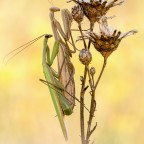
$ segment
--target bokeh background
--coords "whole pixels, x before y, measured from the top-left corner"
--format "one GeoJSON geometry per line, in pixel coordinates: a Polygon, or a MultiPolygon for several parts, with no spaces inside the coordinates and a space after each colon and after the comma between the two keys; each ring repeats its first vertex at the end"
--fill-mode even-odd
{"type": "MultiPolygon", "coordinates": [[[[6,65],[3,61],[3,57],[8,53],[22,44],[45,33],[52,33],[49,17],[49,8],[52,4],[60,7],[61,8],[67,8],[71,9],[72,3],[66,4],[65,0],[55,0],[51,1],[43,0],[20,0],[0,0],[0,144],[66,144],[64,140],[56,115],[49,93],[48,88],[39,81],[39,78],[44,78],[41,65],[42,53],[42,39],[37,42],[32,46],[18,55],[6,65]]],[[[144,7],[144,1],[138,0],[137,1],[127,0],[122,6],[113,8],[108,12],[108,16],[115,15],[117,17],[108,22],[111,26],[124,32],[126,32],[134,28],[140,32],[136,35],[125,38],[121,43],[119,47],[110,57],[103,76],[101,80],[96,93],[97,101],[97,109],[95,119],[98,123],[98,126],[95,132],[91,138],[96,144],[144,144],[144,92],[143,88],[144,84],[144,26],[143,19],[144,7]]],[[[69,132],[69,139],[68,144],[80,144],[79,103],[77,103],[72,116],[66,118],[67,127],[69,132]]],[[[75,75],[76,87],[76,96],[79,97],[80,87],[80,82],[79,78],[83,73],[84,66],[80,64],[77,53],[72,59],[73,62],[76,68],[75,75]]],[[[93,58],[92,66],[96,66],[97,76],[99,72],[102,64],[102,56],[92,48],[93,58]]],[[[87,93],[86,98],[86,106],[89,106],[90,97],[87,93]]],[[[88,25],[88,21],[84,21],[83,25],[84,29],[88,25]]],[[[49,42],[50,47],[52,47],[54,41],[52,38],[49,42]]],[[[83,44],[78,44],[79,49],[83,48],[83,44]]],[[[56,60],[53,66],[56,70],[56,60]]],[[[89,113],[85,112],[86,119],[89,113]]],[[[60,21],[60,15],[58,14],[57,16],[60,21]]],[[[73,28],[78,25],[73,24],[73,28]]],[[[74,33],[75,39],[77,33],[74,33]]]]}

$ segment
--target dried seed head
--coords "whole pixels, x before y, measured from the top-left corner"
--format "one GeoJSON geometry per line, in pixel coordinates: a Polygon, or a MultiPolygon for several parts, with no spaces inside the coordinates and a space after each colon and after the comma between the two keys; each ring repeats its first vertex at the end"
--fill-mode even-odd
{"type": "Polygon", "coordinates": [[[93,67],[90,68],[90,73],[92,77],[93,77],[96,72],[95,68],[93,67]]]}
{"type": "Polygon", "coordinates": [[[105,15],[110,8],[115,6],[118,5],[122,4],[125,1],[121,0],[113,0],[110,2],[109,2],[106,0],[90,0],[90,2],[81,1],[77,0],[71,0],[78,4],[82,7],[85,15],[93,25],[96,21],[99,22],[100,18],[105,15]],[[120,2],[117,2],[118,1],[120,2]]]}
{"type": "Polygon", "coordinates": [[[82,7],[80,5],[76,5],[78,6],[74,6],[72,9],[72,13],[71,11],[73,19],[78,23],[81,23],[83,19],[84,15],[82,7]]]}
{"type": "Polygon", "coordinates": [[[103,57],[107,58],[118,46],[120,42],[124,37],[137,33],[137,31],[136,30],[132,30],[126,33],[122,34],[121,33],[120,31],[114,30],[110,30],[108,26],[107,21],[108,18],[104,16],[104,17],[101,18],[100,25],[100,34],[97,34],[93,32],[89,32],[88,35],[88,36],[90,40],[93,44],[96,50],[100,52],[101,53],[103,57]]]}
{"type": "Polygon", "coordinates": [[[114,50],[116,50],[121,40],[125,37],[129,35],[134,34],[138,31],[134,30],[132,30],[124,34],[121,34],[121,32],[116,30],[114,30],[112,34],[108,35],[105,34],[107,33],[102,33],[99,35],[93,32],[90,32],[89,35],[90,40],[94,46],[96,50],[100,52],[101,53],[103,57],[107,58],[114,50]]]}
{"type": "Polygon", "coordinates": [[[87,65],[91,62],[92,58],[92,56],[89,50],[85,49],[82,49],[79,54],[79,60],[80,60],[82,64],[87,65]]]}

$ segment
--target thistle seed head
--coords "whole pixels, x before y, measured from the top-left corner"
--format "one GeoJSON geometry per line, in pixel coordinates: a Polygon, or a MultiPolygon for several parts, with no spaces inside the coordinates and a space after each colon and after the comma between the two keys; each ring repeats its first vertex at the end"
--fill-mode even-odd
{"type": "Polygon", "coordinates": [[[107,58],[114,50],[116,50],[119,44],[124,37],[134,34],[138,31],[134,30],[132,30],[126,33],[122,34],[121,33],[120,31],[114,30],[112,34],[107,35],[106,33],[102,33],[99,35],[93,32],[90,32],[89,35],[90,40],[94,46],[96,50],[100,52],[101,53],[103,57],[107,58]]]}
{"type": "Polygon", "coordinates": [[[101,53],[103,57],[107,58],[114,50],[116,50],[120,42],[124,37],[137,33],[137,31],[136,30],[132,30],[126,33],[123,33],[123,34],[119,31],[115,30],[111,30],[108,26],[107,21],[108,18],[105,16],[101,18],[100,25],[100,34],[99,34],[92,32],[88,32],[88,37],[94,46],[96,50],[100,52],[101,53]]]}
{"type": "Polygon", "coordinates": [[[81,23],[83,20],[84,15],[82,7],[80,5],[76,5],[78,6],[74,6],[72,9],[72,13],[71,11],[73,19],[78,23],[81,23]]]}
{"type": "Polygon", "coordinates": [[[82,49],[79,54],[79,60],[80,60],[82,64],[87,65],[91,62],[92,58],[92,56],[89,50],[85,49],[82,49]]]}

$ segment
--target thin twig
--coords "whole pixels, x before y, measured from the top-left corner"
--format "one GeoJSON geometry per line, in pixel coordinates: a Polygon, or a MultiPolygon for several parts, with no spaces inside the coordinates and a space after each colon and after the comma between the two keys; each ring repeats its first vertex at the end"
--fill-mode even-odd
{"type": "Polygon", "coordinates": [[[84,45],[85,49],[87,49],[86,43],[84,38],[83,37],[82,28],[81,27],[81,23],[78,24],[78,25],[80,33],[81,33],[82,38],[84,45]]]}
{"type": "Polygon", "coordinates": [[[97,126],[97,121],[95,125],[90,132],[90,135],[94,132],[97,126]]]}
{"type": "Polygon", "coordinates": [[[89,80],[89,83],[92,91],[94,85],[93,84],[90,74],[89,65],[85,67],[87,67],[87,68],[89,80]]]}
{"type": "Polygon", "coordinates": [[[103,66],[100,74],[98,78],[94,88],[95,88],[95,91],[96,89],[101,77],[106,66],[107,60],[107,58],[104,58],[103,66]]]}

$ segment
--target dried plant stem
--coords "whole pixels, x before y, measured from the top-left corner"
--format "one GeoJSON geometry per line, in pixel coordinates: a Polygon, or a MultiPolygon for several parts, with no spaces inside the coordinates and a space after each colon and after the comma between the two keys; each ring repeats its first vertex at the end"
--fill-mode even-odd
{"type": "MultiPolygon", "coordinates": [[[[87,68],[85,65],[84,75],[82,79],[82,85],[80,95],[80,120],[81,134],[81,140],[82,144],[85,144],[85,134],[84,119],[84,110],[83,103],[84,105],[84,100],[85,90],[86,92],[85,86],[87,74],[87,68]]],[[[81,34],[84,46],[85,49],[87,49],[86,43],[84,38],[83,37],[82,29],[81,24],[80,22],[78,25],[78,26],[80,33],[81,34]]]]}
{"type": "Polygon", "coordinates": [[[95,125],[91,130],[91,126],[92,122],[94,115],[94,114],[96,107],[95,92],[98,84],[100,80],[106,65],[107,59],[108,58],[104,58],[103,66],[100,73],[98,78],[95,84],[94,89],[92,89],[91,94],[91,100],[90,111],[88,123],[87,132],[86,139],[86,143],[84,144],[89,144],[90,139],[89,141],[89,139],[91,135],[94,131],[96,129],[97,123],[95,125]]]}
{"type": "Polygon", "coordinates": [[[84,76],[82,80],[82,85],[80,95],[80,119],[81,133],[81,140],[82,144],[85,144],[85,134],[84,119],[84,106],[83,108],[84,101],[85,87],[87,73],[87,69],[85,65],[84,76]]]}
{"type": "MultiPolygon", "coordinates": [[[[90,25],[90,32],[92,32],[94,28],[94,23],[91,22],[90,25]]],[[[89,49],[90,49],[91,41],[89,39],[88,48],[89,49]]]]}
{"type": "Polygon", "coordinates": [[[101,70],[100,74],[96,82],[95,87],[95,91],[96,89],[101,77],[106,66],[107,60],[107,58],[104,58],[103,66],[101,70]]]}
{"type": "MultiPolygon", "coordinates": [[[[85,134],[84,119],[84,110],[83,103],[84,105],[84,100],[85,90],[86,92],[85,86],[87,74],[87,66],[85,66],[84,75],[82,79],[82,85],[80,95],[80,120],[81,134],[81,140],[82,144],[85,144],[85,134]]],[[[87,49],[87,46],[83,35],[82,30],[81,23],[79,23],[78,26],[80,33],[81,34],[84,46],[85,49],[87,49]]]]}
{"type": "Polygon", "coordinates": [[[85,49],[87,49],[86,43],[83,35],[82,30],[81,23],[78,24],[78,25],[80,33],[81,33],[82,38],[84,45],[85,49]]]}

